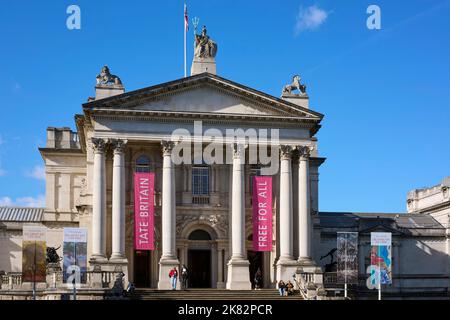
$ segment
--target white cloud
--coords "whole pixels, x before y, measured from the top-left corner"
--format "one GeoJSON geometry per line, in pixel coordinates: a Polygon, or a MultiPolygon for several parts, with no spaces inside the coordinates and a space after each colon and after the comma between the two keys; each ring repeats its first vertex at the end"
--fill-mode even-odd
{"type": "Polygon", "coordinates": [[[7,207],[14,207],[12,206],[21,207],[45,207],[45,197],[44,195],[40,195],[35,198],[33,197],[24,197],[18,198],[14,201],[9,197],[4,197],[0,198],[0,206],[7,207]]]}
{"type": "Polygon", "coordinates": [[[2,197],[4,198],[0,198],[0,206],[6,207],[13,206],[13,202],[11,198],[7,197],[2,197]]]}
{"type": "Polygon", "coordinates": [[[300,6],[298,13],[296,17],[296,22],[294,30],[295,35],[297,35],[304,31],[309,30],[314,30],[324,23],[328,17],[329,13],[315,5],[305,8],[302,6],[300,6]]]}
{"type": "Polygon", "coordinates": [[[45,168],[41,166],[36,166],[32,169],[33,170],[26,173],[26,176],[32,178],[39,180],[45,180],[45,168]]]}

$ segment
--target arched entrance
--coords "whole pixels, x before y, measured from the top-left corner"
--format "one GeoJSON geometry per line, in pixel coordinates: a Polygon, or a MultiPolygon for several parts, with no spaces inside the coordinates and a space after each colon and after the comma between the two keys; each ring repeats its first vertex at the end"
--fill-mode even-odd
{"type": "Polygon", "coordinates": [[[188,255],[188,261],[189,279],[188,283],[190,288],[211,288],[212,284],[212,257],[211,246],[210,244],[212,239],[210,234],[206,230],[197,229],[190,233],[188,238],[189,242],[188,255]]]}

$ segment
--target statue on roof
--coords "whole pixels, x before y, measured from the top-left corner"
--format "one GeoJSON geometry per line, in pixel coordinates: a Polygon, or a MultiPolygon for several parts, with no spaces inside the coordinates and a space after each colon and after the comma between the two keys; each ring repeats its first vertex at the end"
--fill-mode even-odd
{"type": "Polygon", "coordinates": [[[291,84],[284,86],[282,91],[282,95],[287,94],[292,94],[292,91],[297,90],[300,92],[298,93],[303,95],[306,94],[306,85],[301,84],[301,78],[299,75],[295,75],[294,77],[293,75],[293,80],[291,84]]]}
{"type": "Polygon", "coordinates": [[[194,57],[197,58],[215,58],[217,51],[217,43],[210,39],[211,38],[207,35],[207,31],[206,26],[203,26],[201,35],[195,34],[195,46],[194,57]]]}
{"type": "Polygon", "coordinates": [[[104,66],[101,70],[100,74],[96,76],[97,84],[98,85],[122,85],[122,83],[119,77],[111,74],[109,69],[108,66],[104,66]]]}

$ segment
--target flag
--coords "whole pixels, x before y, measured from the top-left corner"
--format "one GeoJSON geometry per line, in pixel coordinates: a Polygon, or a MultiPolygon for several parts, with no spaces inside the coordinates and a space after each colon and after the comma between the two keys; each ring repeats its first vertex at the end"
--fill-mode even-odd
{"type": "Polygon", "coordinates": [[[185,3],[184,8],[184,15],[185,23],[185,27],[186,33],[189,29],[188,14],[187,8],[187,6],[185,3]]]}

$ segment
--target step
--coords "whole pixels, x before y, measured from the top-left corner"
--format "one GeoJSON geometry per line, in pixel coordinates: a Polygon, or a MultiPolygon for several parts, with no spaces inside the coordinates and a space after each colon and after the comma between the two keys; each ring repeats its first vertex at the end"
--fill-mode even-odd
{"type": "Polygon", "coordinates": [[[139,289],[136,289],[133,299],[146,300],[303,300],[302,296],[297,292],[294,296],[281,297],[276,289],[251,290],[238,290],[236,291],[220,289],[198,289],[176,290],[139,289]]]}

